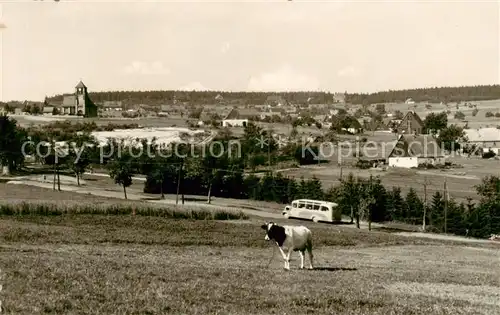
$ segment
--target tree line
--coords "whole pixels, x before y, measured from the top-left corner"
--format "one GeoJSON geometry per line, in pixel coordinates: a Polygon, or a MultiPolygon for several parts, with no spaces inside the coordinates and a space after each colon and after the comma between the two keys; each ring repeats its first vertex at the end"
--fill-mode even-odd
{"type": "Polygon", "coordinates": [[[500,98],[500,85],[479,85],[475,86],[447,87],[439,87],[412,89],[380,91],[381,92],[363,94],[359,93],[347,94],[346,102],[353,104],[371,104],[393,102],[404,102],[410,98],[415,102],[444,103],[452,102],[469,101],[494,100],[500,98]]]}
{"type": "MultiPolygon", "coordinates": [[[[216,105],[222,103],[236,105],[255,105],[276,103],[277,98],[293,104],[305,104],[309,103],[322,104],[334,104],[334,94],[329,92],[302,91],[292,92],[237,92],[215,91],[192,91],[158,90],[156,91],[126,91],[92,92],[88,94],[94,102],[100,103],[106,101],[121,101],[125,104],[135,104],[158,105],[173,104],[174,102],[187,103],[191,105],[216,105]],[[219,94],[223,96],[223,100],[216,98],[219,94]]],[[[439,87],[382,91],[374,93],[342,93],[347,104],[371,104],[397,102],[403,102],[410,98],[417,102],[427,102],[431,103],[469,101],[491,100],[500,98],[500,85],[479,85],[475,86],[447,87],[439,87]]],[[[46,99],[49,103],[62,101],[64,95],[56,95],[46,99]]]]}

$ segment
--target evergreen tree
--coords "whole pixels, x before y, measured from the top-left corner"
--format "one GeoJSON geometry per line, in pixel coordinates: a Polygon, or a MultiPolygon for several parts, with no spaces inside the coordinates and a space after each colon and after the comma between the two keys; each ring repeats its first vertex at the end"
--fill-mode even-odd
{"type": "Polygon", "coordinates": [[[392,208],[390,214],[391,220],[398,221],[403,221],[404,219],[403,213],[407,211],[403,210],[405,209],[405,202],[401,195],[401,189],[398,187],[393,187],[392,191],[390,193],[391,197],[390,200],[392,208]]]}
{"type": "Polygon", "coordinates": [[[408,223],[415,224],[420,224],[422,223],[423,213],[423,202],[418,196],[416,192],[413,188],[410,188],[409,192],[408,192],[406,197],[407,213],[405,220],[408,223]]]}
{"type": "Polygon", "coordinates": [[[430,225],[436,230],[440,231],[444,231],[444,199],[442,195],[439,191],[436,191],[434,195],[432,197],[429,216],[430,220],[430,225]]]}
{"type": "Polygon", "coordinates": [[[298,191],[297,182],[292,178],[288,178],[287,189],[287,203],[289,203],[294,200],[297,199],[298,191]]]}

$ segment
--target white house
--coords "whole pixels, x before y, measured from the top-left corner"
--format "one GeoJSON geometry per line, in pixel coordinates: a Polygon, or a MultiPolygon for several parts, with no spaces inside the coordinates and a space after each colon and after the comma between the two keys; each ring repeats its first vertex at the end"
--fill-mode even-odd
{"type": "Polygon", "coordinates": [[[408,98],[405,102],[405,104],[415,104],[415,102],[412,98],[408,98]]]}
{"type": "Polygon", "coordinates": [[[388,156],[388,165],[392,167],[410,168],[417,167],[422,164],[430,164],[434,165],[445,164],[446,160],[446,156],[434,137],[431,135],[408,135],[400,135],[394,147],[388,156]]]}
{"type": "Polygon", "coordinates": [[[480,129],[464,129],[464,130],[468,145],[474,145],[479,148],[481,148],[485,151],[491,151],[498,155],[500,151],[500,129],[494,128],[482,128],[480,129]]]}
{"type": "Polygon", "coordinates": [[[233,108],[222,121],[222,126],[225,127],[246,127],[248,124],[248,119],[246,118],[240,117],[240,116],[239,112],[235,109],[233,108]]]}

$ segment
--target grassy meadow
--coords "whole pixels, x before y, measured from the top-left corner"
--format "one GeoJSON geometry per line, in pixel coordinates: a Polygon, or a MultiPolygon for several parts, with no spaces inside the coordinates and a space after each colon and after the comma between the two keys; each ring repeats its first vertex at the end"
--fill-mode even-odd
{"type": "Polygon", "coordinates": [[[492,244],[466,246],[462,243],[403,237],[383,232],[359,230],[350,227],[304,222],[313,232],[316,270],[297,270],[300,260],[297,253],[292,254],[291,271],[286,272],[278,250],[264,240],[264,232],[260,228],[261,220],[198,220],[157,216],[108,215],[65,212],[59,215],[22,214],[14,215],[0,215],[0,258],[2,291],[0,295],[5,314],[288,314],[497,314],[500,298],[500,273],[497,266],[499,249],[492,244]]]}

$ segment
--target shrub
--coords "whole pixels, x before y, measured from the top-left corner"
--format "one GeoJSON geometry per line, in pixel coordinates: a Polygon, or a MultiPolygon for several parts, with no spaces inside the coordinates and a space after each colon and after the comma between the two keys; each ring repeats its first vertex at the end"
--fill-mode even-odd
{"type": "Polygon", "coordinates": [[[485,117],[487,118],[492,117],[495,115],[491,112],[486,112],[485,117]]]}
{"type": "Polygon", "coordinates": [[[454,118],[460,120],[466,119],[464,118],[466,117],[464,113],[460,111],[459,111],[455,113],[454,118]]]}
{"type": "Polygon", "coordinates": [[[483,152],[482,158],[484,159],[488,159],[493,157],[497,155],[492,151],[488,151],[484,153],[483,152]]]}

